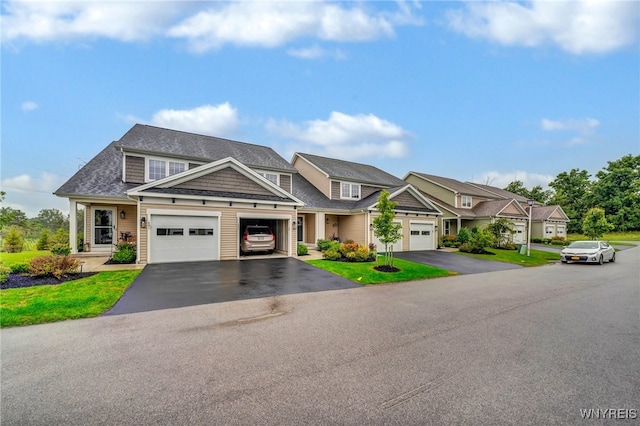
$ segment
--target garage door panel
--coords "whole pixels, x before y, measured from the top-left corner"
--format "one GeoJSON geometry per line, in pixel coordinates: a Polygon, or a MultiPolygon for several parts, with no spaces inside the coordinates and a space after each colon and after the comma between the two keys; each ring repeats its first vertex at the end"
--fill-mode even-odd
{"type": "Polygon", "coordinates": [[[150,262],[155,263],[187,261],[219,260],[219,236],[218,217],[212,217],[168,215],[152,215],[151,220],[150,251],[150,262]]]}
{"type": "Polygon", "coordinates": [[[410,250],[432,250],[435,248],[434,243],[434,239],[433,224],[421,223],[412,223],[410,226],[410,250]]]}

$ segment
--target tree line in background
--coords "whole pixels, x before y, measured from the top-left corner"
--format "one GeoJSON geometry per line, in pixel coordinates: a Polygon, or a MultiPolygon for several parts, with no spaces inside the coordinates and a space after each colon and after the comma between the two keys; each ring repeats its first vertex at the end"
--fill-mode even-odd
{"type": "Polygon", "coordinates": [[[609,161],[607,166],[596,173],[595,179],[591,179],[591,175],[585,170],[576,169],[558,174],[554,180],[548,184],[553,190],[545,190],[539,185],[529,190],[518,180],[512,182],[503,189],[548,205],[560,205],[571,220],[567,227],[569,233],[583,233],[582,225],[588,211],[595,207],[603,209],[607,222],[613,226],[613,231],[623,232],[640,230],[640,155],[634,156],[628,154],[615,161],[609,161]]]}

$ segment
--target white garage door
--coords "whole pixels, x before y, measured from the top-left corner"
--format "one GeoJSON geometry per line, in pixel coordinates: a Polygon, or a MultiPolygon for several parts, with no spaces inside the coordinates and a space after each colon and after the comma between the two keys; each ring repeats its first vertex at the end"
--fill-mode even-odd
{"type": "Polygon", "coordinates": [[[150,221],[150,258],[149,263],[214,260],[219,260],[219,236],[218,217],[212,217],[168,215],[152,215],[150,221]]]}
{"type": "Polygon", "coordinates": [[[526,236],[525,229],[526,229],[524,224],[515,224],[514,227],[513,242],[516,244],[522,244],[526,243],[526,236]]]}
{"type": "Polygon", "coordinates": [[[410,250],[434,250],[434,241],[433,224],[419,223],[412,223],[410,226],[410,250]]]}

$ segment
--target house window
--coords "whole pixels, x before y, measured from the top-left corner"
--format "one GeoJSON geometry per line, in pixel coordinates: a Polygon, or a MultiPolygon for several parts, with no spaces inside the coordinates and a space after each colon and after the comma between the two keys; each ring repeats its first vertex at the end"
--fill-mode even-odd
{"type": "Polygon", "coordinates": [[[341,199],[360,199],[360,184],[354,184],[343,182],[341,185],[341,199]]]}
{"type": "Polygon", "coordinates": [[[169,176],[183,172],[186,170],[186,163],[181,162],[160,160],[153,159],[149,159],[148,164],[148,179],[149,181],[161,179],[169,176]]]}
{"type": "Polygon", "coordinates": [[[472,197],[468,196],[462,196],[461,199],[461,207],[464,208],[471,208],[472,206],[472,197]]]}
{"type": "Polygon", "coordinates": [[[444,231],[445,235],[450,235],[450,223],[447,219],[447,221],[444,221],[444,231]]]}
{"type": "Polygon", "coordinates": [[[274,173],[263,172],[259,172],[260,175],[264,177],[268,180],[277,185],[279,185],[278,181],[279,179],[279,175],[274,173]]]}

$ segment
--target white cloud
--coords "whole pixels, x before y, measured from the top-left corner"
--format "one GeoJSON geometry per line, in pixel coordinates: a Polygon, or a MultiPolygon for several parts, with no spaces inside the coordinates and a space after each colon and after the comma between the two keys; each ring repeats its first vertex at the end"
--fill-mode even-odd
{"type": "Polygon", "coordinates": [[[286,52],[291,56],[303,59],[319,59],[327,57],[332,58],[338,60],[344,60],[347,56],[339,49],[332,50],[328,50],[324,49],[317,45],[306,48],[296,49],[290,49],[286,52]]]}
{"type": "Polygon", "coordinates": [[[22,103],[21,107],[22,111],[27,112],[33,111],[34,110],[38,108],[39,106],[36,102],[30,101],[26,101],[22,103]]]}
{"type": "Polygon", "coordinates": [[[573,54],[604,53],[616,50],[637,43],[638,31],[639,7],[635,1],[595,1],[591,0],[561,1],[536,0],[524,3],[508,2],[468,3],[465,9],[453,10],[448,13],[449,27],[472,38],[483,38],[507,45],[518,45],[532,47],[552,43],[573,54]]]}
{"type": "Polygon", "coordinates": [[[184,20],[170,29],[167,34],[171,37],[182,38],[187,40],[191,49],[198,52],[219,48],[227,44],[243,46],[277,47],[296,39],[309,37],[325,40],[347,42],[366,41],[394,35],[394,25],[417,25],[421,22],[412,15],[412,10],[402,3],[397,13],[368,12],[362,3],[347,9],[338,4],[315,1],[291,2],[264,2],[239,2],[223,3],[221,6],[202,11],[184,20]]]}
{"type": "Polygon", "coordinates": [[[56,0],[42,1],[12,0],[3,3],[3,9],[0,21],[3,42],[19,39],[28,39],[41,42],[59,40],[69,40],[90,37],[101,37],[127,41],[135,41],[146,40],[155,35],[161,35],[174,17],[185,6],[179,2],[115,1],[60,1],[56,0]]]}
{"type": "Polygon", "coordinates": [[[541,120],[541,129],[548,131],[574,131],[583,134],[592,134],[600,124],[599,120],[591,118],[581,119],[552,120],[545,118],[541,120]]]}
{"type": "Polygon", "coordinates": [[[188,110],[182,110],[166,109],[156,112],[153,116],[151,122],[155,125],[168,128],[196,133],[218,136],[231,136],[237,131],[239,123],[237,110],[227,102],[216,106],[205,105],[188,110]]]}
{"type": "Polygon", "coordinates": [[[3,179],[1,183],[2,188],[7,194],[2,206],[21,210],[29,217],[35,217],[40,210],[47,208],[56,208],[64,212],[68,212],[69,206],[68,200],[54,196],[53,192],[61,186],[66,179],[60,176],[51,173],[43,172],[40,176],[36,177],[26,174],[16,176],[3,179]]]}
{"type": "Polygon", "coordinates": [[[309,150],[325,155],[341,158],[388,157],[406,157],[409,152],[407,140],[410,136],[408,132],[395,124],[371,114],[366,115],[362,114],[352,116],[339,112],[333,111],[328,120],[312,120],[299,125],[284,121],[269,120],[266,127],[270,132],[289,139],[297,141],[297,150],[302,151],[300,144],[304,145],[304,150],[309,150]]]}
{"type": "Polygon", "coordinates": [[[481,184],[485,184],[500,188],[504,188],[512,182],[517,180],[522,181],[526,188],[530,189],[538,185],[542,186],[543,189],[548,189],[548,184],[555,179],[555,176],[527,172],[518,170],[509,172],[489,171],[482,174],[479,179],[475,179],[475,182],[481,184]]]}

